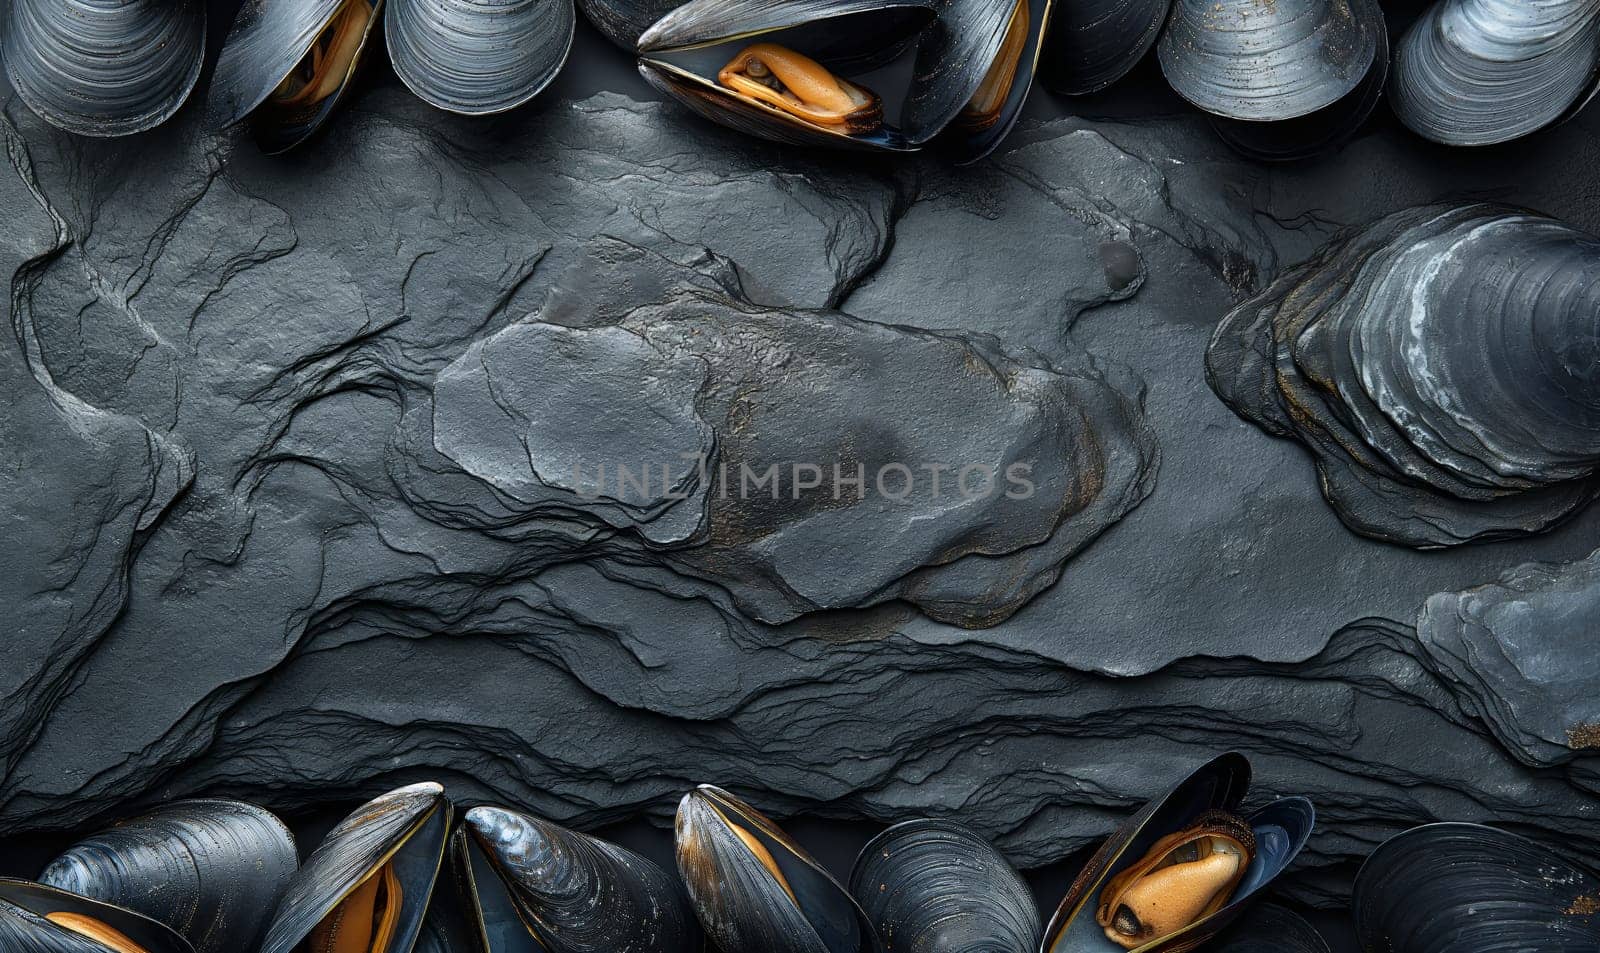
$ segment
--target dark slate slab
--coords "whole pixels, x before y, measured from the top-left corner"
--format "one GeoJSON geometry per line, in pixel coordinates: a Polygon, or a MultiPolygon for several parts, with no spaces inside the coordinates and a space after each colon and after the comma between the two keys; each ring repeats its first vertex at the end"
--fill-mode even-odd
{"type": "Polygon", "coordinates": [[[499,800],[582,825],[665,811],[695,781],[722,782],[771,810],[890,820],[928,813],[961,818],[1027,866],[1053,862],[1103,836],[1143,800],[1221,748],[1255,759],[1261,793],[1311,795],[1325,820],[1293,884],[1303,897],[1329,901],[1346,888],[1349,863],[1402,826],[1438,818],[1502,821],[1594,861],[1596,764],[1588,750],[1540,747],[1567,713],[1558,683],[1513,684],[1506,668],[1451,669],[1411,625],[1431,594],[1467,590],[1530,560],[1564,564],[1592,552],[1600,511],[1531,539],[1429,555],[1354,537],[1327,510],[1304,451],[1238,420],[1204,385],[1203,348],[1219,316],[1341,226],[1452,191],[1482,190],[1593,226],[1600,204],[1555,183],[1597,161],[1593,117],[1509,153],[1438,156],[1389,132],[1368,136],[1327,161],[1275,171],[1235,160],[1197,119],[1063,120],[1027,127],[990,163],[957,172],[930,158],[895,165],[794,154],[732,137],[665,107],[606,93],[469,125],[382,89],[365,93],[313,149],[278,161],[180,122],[132,143],[86,143],[55,135],[11,102],[0,194],[19,224],[0,236],[20,343],[6,350],[23,423],[5,423],[5,453],[35,452],[2,498],[14,548],[5,713],[0,832],[77,827],[182,793],[234,793],[287,809],[360,798],[404,780],[438,776],[464,801],[499,800]],[[1045,421],[1078,435],[1105,430],[1115,408],[1137,461],[1097,539],[1048,531],[1074,522],[919,509],[928,524],[830,512],[697,505],[698,474],[673,473],[690,498],[577,500],[552,472],[587,446],[814,452],[853,434],[1002,449],[1045,421]],[[951,536],[993,542],[1003,566],[929,558],[951,536]],[[776,398],[746,419],[715,385],[744,375],[776,398]],[[570,269],[598,254],[660,260],[663,269],[570,269]],[[512,441],[536,428],[573,442],[518,459],[512,441]],[[662,274],[683,276],[707,304],[679,314],[662,274]],[[1028,383],[1009,405],[977,389],[982,379],[1028,383]],[[718,536],[739,518],[776,533],[718,536]]]}

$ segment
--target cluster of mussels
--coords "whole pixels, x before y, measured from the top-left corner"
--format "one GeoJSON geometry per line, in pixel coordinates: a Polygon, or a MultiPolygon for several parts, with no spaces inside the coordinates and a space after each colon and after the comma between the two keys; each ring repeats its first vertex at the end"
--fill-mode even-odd
{"type": "Polygon", "coordinates": [[[1349,527],[1365,535],[1426,549],[1539,532],[1568,517],[1600,492],[1600,238],[1531,211],[1485,204],[1423,206],[1402,211],[1339,237],[1229,314],[1218,327],[1206,357],[1212,387],[1236,412],[1271,432],[1301,440],[1315,455],[1324,493],[1349,527]]]}
{"type": "Polygon", "coordinates": [[[710,943],[725,953],[868,953],[891,950],[1073,951],[1187,949],[1218,934],[1294,857],[1313,827],[1313,809],[1303,798],[1281,800],[1245,817],[1239,813],[1251,772],[1243,756],[1231,753],[1209,763],[1131,820],[1089,863],[1043,934],[1028,887],[998,852],[975,833],[947,820],[919,820],[892,826],[864,847],[846,888],[759,811],[721,789],[704,785],[683,798],[675,824],[680,881],[631,850],[498,806],[472,808],[457,826],[442,786],[423,782],[382,795],[351,813],[300,866],[291,833],[273,815],[255,806],[222,799],[180,802],[92,837],[52,861],[36,881],[0,881],[0,939],[4,948],[59,953],[397,953],[477,950],[481,953],[695,953],[710,943]],[[447,855],[456,891],[434,890],[447,855]]]}
{"type": "MultiPolygon", "coordinates": [[[[1376,0],[897,0],[581,0],[577,5],[609,40],[640,55],[639,72],[656,88],[713,120],[748,133],[786,143],[891,151],[913,151],[937,139],[961,159],[976,159],[995,149],[1018,118],[1037,70],[1051,89],[1068,96],[1097,92],[1122,78],[1159,42],[1160,67],[1177,93],[1211,115],[1221,136],[1248,155],[1277,160],[1303,157],[1338,145],[1367,119],[1381,96],[1391,71],[1387,23],[1376,0]],[[892,121],[881,96],[859,75],[897,82],[886,68],[908,58],[911,75],[892,121]]],[[[566,64],[577,18],[573,0],[390,0],[386,15],[383,0],[251,0],[237,15],[217,67],[209,108],[223,128],[247,120],[264,150],[281,152],[303,141],[325,121],[353,76],[380,17],[392,67],[406,85],[433,106],[468,116],[504,112],[536,97],[566,64]]],[[[1600,0],[1439,0],[1402,39],[1394,67],[1395,112],[1412,128],[1435,141],[1464,145],[1502,142],[1547,126],[1587,104],[1600,74],[1600,0]]],[[[3,50],[11,83],[35,112],[63,129],[86,135],[124,135],[154,127],[179,109],[201,74],[206,29],[203,0],[14,0],[3,50]]]]}
{"type": "MultiPolygon", "coordinates": [[[[517,811],[476,806],[456,825],[453,807],[438,784],[421,782],[367,802],[334,828],[301,866],[291,834],[275,816],[254,805],[221,799],[178,802],[90,837],[51,862],[36,881],[0,880],[0,948],[41,953],[516,953],[756,953],[1118,953],[1181,953],[1203,947],[1225,953],[1328,953],[1317,931],[1293,913],[1271,906],[1241,920],[1246,905],[1288,867],[1311,832],[1315,812],[1304,798],[1285,798],[1244,814],[1251,769],[1244,756],[1229,753],[1205,765],[1134,816],[1088,862],[1043,930],[1028,887],[1002,856],[976,833],[948,820],[913,820],[888,828],[862,848],[845,887],[758,810],[721,789],[705,785],[683,797],[676,820],[677,878],[627,849],[517,811]]],[[[1356,887],[1355,913],[1365,949],[1374,953],[1488,953],[1495,950],[1592,951],[1600,935],[1600,881],[1521,837],[1474,825],[1434,824],[1399,835],[1370,858],[1356,887]]]]}

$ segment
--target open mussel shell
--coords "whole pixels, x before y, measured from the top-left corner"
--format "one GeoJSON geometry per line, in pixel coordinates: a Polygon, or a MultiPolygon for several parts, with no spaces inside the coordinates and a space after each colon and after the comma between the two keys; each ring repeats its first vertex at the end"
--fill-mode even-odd
{"type": "Polygon", "coordinates": [[[1050,90],[1067,95],[1084,95],[1102,90],[1126,76],[1154,46],[1171,8],[1172,0],[1077,0],[1073,2],[1059,2],[1053,12],[1040,66],[1040,77],[1050,90]]]}
{"type": "Polygon", "coordinates": [[[704,940],[678,881],[649,860],[619,846],[522,813],[494,807],[478,807],[467,813],[452,850],[460,882],[469,898],[468,918],[474,923],[487,953],[522,953],[531,949],[553,953],[698,953],[704,940]]]}
{"type": "Polygon", "coordinates": [[[1367,953],[1499,953],[1519,950],[1546,953],[1591,953],[1600,947],[1600,878],[1570,864],[1543,846],[1511,833],[1475,824],[1439,823],[1413,829],[1387,840],[1363,865],[1354,887],[1353,914],[1360,944],[1367,953]]]}
{"type": "Polygon", "coordinates": [[[1328,943],[1317,930],[1301,916],[1282,906],[1265,902],[1255,906],[1219,937],[1211,949],[1213,953],[1331,953],[1328,943]]]}
{"type": "Polygon", "coordinates": [[[165,121],[181,107],[200,77],[205,48],[205,10],[200,0],[11,0],[0,53],[11,85],[31,110],[56,127],[82,136],[113,137],[145,131],[165,121]]]}
{"type": "Polygon", "coordinates": [[[926,819],[900,823],[879,834],[862,849],[850,876],[850,888],[888,950],[907,953],[1036,953],[1039,941],[1039,917],[1029,887],[996,849],[970,829],[949,821],[926,819]]]}
{"type": "MultiPolygon", "coordinates": [[[[1366,76],[1354,90],[1330,105],[1300,117],[1274,121],[1250,121],[1211,116],[1212,126],[1221,138],[1240,153],[1262,161],[1279,162],[1300,160],[1331,151],[1342,145],[1366,122],[1382,99],[1390,71],[1390,51],[1386,26],[1377,30],[1378,48],[1366,76]]],[[[1382,12],[1374,6],[1374,14],[1382,23],[1382,12]]],[[[1371,0],[1351,0],[1358,3],[1371,0]]]]}
{"type": "Polygon", "coordinates": [[[401,80],[419,97],[435,107],[460,114],[481,115],[503,112],[531,100],[555,78],[567,59],[575,32],[576,16],[571,0],[389,0],[384,26],[390,59],[401,80]]]}
{"type": "Polygon", "coordinates": [[[303,142],[318,129],[334,109],[358,67],[382,8],[382,0],[246,0],[235,18],[213,73],[208,107],[211,124],[224,129],[247,119],[258,143],[268,153],[283,152],[303,142]]]}
{"type": "Polygon", "coordinates": [[[410,953],[418,939],[445,849],[453,811],[439,784],[422,783],[398,789],[370,801],[338,824],[304,863],[284,892],[259,953],[290,953],[306,943],[315,950],[359,949],[364,953],[410,953]]]}
{"type": "MultiPolygon", "coordinates": [[[[1120,953],[1126,949],[1109,939],[1095,917],[1102,891],[1115,876],[1138,863],[1161,840],[1187,828],[1213,811],[1237,816],[1249,788],[1251,771],[1248,761],[1238,753],[1228,753],[1204,765],[1162,797],[1151,802],[1107,840],[1078,875],[1044,933],[1041,953],[1120,953]]],[[[1176,953],[1191,950],[1215,937],[1246,910],[1253,896],[1279,876],[1304,846],[1314,826],[1315,811],[1305,798],[1284,798],[1243,818],[1254,834],[1254,855],[1224,906],[1179,930],[1154,938],[1135,948],[1138,953],[1176,953]]]]}
{"type": "Polygon", "coordinates": [[[297,866],[298,858],[293,837],[277,817],[255,805],[225,800],[177,801],[145,816],[126,821],[77,843],[50,863],[39,877],[41,883],[134,911],[174,928],[200,953],[224,953],[255,949],[266,922],[297,866]]]}
{"type": "Polygon", "coordinates": [[[194,953],[191,945],[168,926],[126,909],[37,883],[0,878],[0,950],[18,953],[194,953]]]}
{"type": "Polygon", "coordinates": [[[1386,27],[1375,0],[1176,0],[1158,45],[1159,62],[1169,84],[1181,97],[1213,115],[1248,121],[1279,121],[1305,116],[1332,105],[1356,89],[1367,76],[1379,48],[1379,33],[1386,27]]]}
{"type": "Polygon", "coordinates": [[[706,118],[738,131],[783,144],[877,151],[908,151],[916,147],[898,128],[884,123],[866,131],[809,122],[729,89],[716,80],[717,71],[749,42],[773,41],[812,58],[841,80],[846,69],[872,67],[885,55],[901,49],[909,33],[919,30],[933,17],[934,0],[693,0],[669,13],[643,33],[639,41],[639,72],[654,88],[706,118]]]}
{"type": "Polygon", "coordinates": [[[881,949],[874,928],[847,890],[769,819],[726,791],[705,784],[681,799],[675,826],[677,863],[695,912],[711,940],[725,953],[875,953],[881,949]]]}
{"type": "Polygon", "coordinates": [[[1398,43],[1390,105],[1404,124],[1428,139],[1450,145],[1486,145],[1509,141],[1552,124],[1583,105],[1592,93],[1600,60],[1600,3],[1591,0],[1440,0],[1417,20],[1398,43]]]}
{"type": "Polygon", "coordinates": [[[909,141],[920,145],[939,135],[960,162],[972,162],[991,154],[1019,119],[1037,71],[1044,36],[1049,29],[1056,0],[947,0],[918,45],[912,84],[906,99],[903,121],[909,141]]]}

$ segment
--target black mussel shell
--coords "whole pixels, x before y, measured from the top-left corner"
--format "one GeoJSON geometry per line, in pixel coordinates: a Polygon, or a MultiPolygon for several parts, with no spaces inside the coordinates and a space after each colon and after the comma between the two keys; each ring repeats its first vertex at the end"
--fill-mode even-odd
{"type": "Polygon", "coordinates": [[[1294,437],[1314,453],[1324,494],[1347,525],[1360,534],[1420,548],[1438,548],[1538,532],[1566,519],[1600,493],[1600,340],[1594,329],[1600,301],[1600,238],[1536,213],[1502,206],[1472,204],[1413,207],[1341,235],[1222,319],[1207,351],[1211,386],[1236,412],[1273,433],[1294,437]]]}
{"type": "MultiPolygon", "coordinates": [[[[1108,939],[1094,917],[1101,890],[1121,870],[1139,861],[1165,835],[1185,829],[1206,813],[1217,810],[1236,816],[1250,786],[1250,764],[1240,753],[1228,753],[1202,766],[1168,793],[1152,801],[1107,840],[1078,875],[1044,933],[1040,953],[1122,953],[1122,948],[1108,939]]],[[[1247,909],[1253,897],[1280,875],[1300,852],[1316,823],[1313,806],[1305,798],[1284,798],[1244,817],[1254,832],[1257,850],[1248,870],[1225,907],[1182,930],[1139,947],[1139,953],[1177,953],[1195,948],[1228,927],[1247,909]]]]}
{"type": "Polygon", "coordinates": [[[148,953],[194,953],[191,945],[168,926],[131,911],[45,885],[20,880],[0,879],[0,949],[10,953],[121,953],[130,943],[148,953]]]}
{"type": "Polygon", "coordinates": [[[900,130],[888,125],[862,134],[808,123],[738,95],[716,82],[714,74],[721,61],[736,52],[741,42],[786,31],[783,40],[790,43],[788,31],[799,31],[806,40],[799,52],[815,56],[825,66],[842,74],[847,66],[868,66],[876,59],[871,50],[899,50],[909,27],[921,27],[932,17],[934,0],[743,0],[694,0],[677,8],[647,29],[639,41],[639,74],[656,89],[704,117],[732,129],[782,144],[869,151],[908,152],[916,147],[900,130]],[[684,53],[697,53],[703,62],[717,61],[715,65],[690,67],[679,60],[684,53]]]}
{"type": "Polygon", "coordinates": [[[1370,71],[1384,23],[1375,0],[1176,0],[1157,48],[1162,70],[1172,88],[1182,97],[1210,114],[1247,121],[1277,121],[1305,116],[1336,103],[1357,88],[1370,71]]]}
{"type": "Polygon", "coordinates": [[[199,79],[205,50],[206,16],[201,0],[12,0],[0,51],[10,83],[30,109],[51,124],[74,134],[98,137],[123,136],[147,130],[165,121],[180,108],[199,79]]]}
{"type": "Polygon", "coordinates": [[[1262,903],[1255,906],[1219,937],[1212,949],[1213,953],[1331,953],[1328,943],[1313,926],[1293,911],[1272,903],[1262,903]]]}
{"type": "Polygon", "coordinates": [[[701,932],[678,881],[649,860],[624,848],[522,813],[491,807],[469,810],[453,847],[459,879],[470,899],[467,905],[488,953],[519,953],[530,948],[551,953],[696,953],[704,945],[701,932]]]}
{"type": "Polygon", "coordinates": [[[177,801],[145,816],[127,821],[77,843],[50,863],[39,877],[41,883],[131,910],[172,927],[200,953],[225,953],[255,949],[267,920],[297,866],[298,858],[293,837],[277,817],[255,805],[225,800],[177,801]]]}
{"type": "Polygon", "coordinates": [[[1567,117],[1587,103],[1593,93],[1600,62],[1600,5],[1591,0],[1439,0],[1413,24],[1397,45],[1390,104],[1401,121],[1422,136],[1443,144],[1471,146],[1495,144],[1521,137],[1567,117]]]}
{"type": "Polygon", "coordinates": [[[394,790],[363,805],[334,828],[292,878],[280,901],[259,953],[291,953],[317,930],[348,922],[368,931],[378,930],[389,939],[372,947],[372,953],[409,953],[418,940],[445,849],[453,811],[439,784],[421,783],[394,790]],[[359,899],[364,905],[355,921],[342,921],[347,903],[359,899]]]}
{"type": "Polygon", "coordinates": [[[1043,41],[1058,3],[1054,0],[949,0],[918,45],[913,81],[906,100],[904,123],[911,142],[920,144],[940,135],[958,161],[970,164],[988,155],[1000,144],[1019,119],[1035,77],[1043,41]],[[980,111],[972,107],[973,98],[997,69],[1003,95],[995,106],[980,111]],[[1014,35],[1021,43],[1013,47],[1014,35]]]}
{"type": "Polygon", "coordinates": [[[548,86],[564,65],[573,42],[576,19],[572,0],[389,0],[385,23],[387,49],[397,75],[417,96],[435,107],[460,114],[477,115],[500,113],[527,102],[548,86]]]}
{"type": "Polygon", "coordinates": [[[1040,77],[1050,90],[1067,95],[1084,95],[1102,90],[1126,76],[1154,46],[1168,17],[1173,0],[1078,0],[1074,2],[1058,2],[1053,13],[1040,64],[1040,77]]]}
{"type": "Polygon", "coordinates": [[[1363,865],[1354,887],[1353,914],[1360,942],[1367,953],[1507,953],[1523,951],[1542,953],[1591,953],[1600,948],[1600,878],[1570,864],[1545,847],[1511,833],[1475,824],[1439,823],[1412,829],[1386,841],[1363,865]]]}
{"type": "MultiPolygon", "coordinates": [[[[1211,122],[1219,137],[1242,154],[1262,161],[1277,162],[1298,160],[1333,151],[1350,139],[1371,115],[1382,98],[1390,71],[1390,56],[1387,27],[1378,29],[1378,49],[1366,76],[1355,90],[1328,106],[1301,117],[1275,121],[1249,121],[1213,116],[1211,122]]],[[[1370,3],[1375,17],[1382,23],[1382,11],[1370,0],[1351,0],[1357,3],[1370,3]]]]}
{"type": "Polygon", "coordinates": [[[850,890],[864,910],[888,950],[909,953],[1036,953],[1040,935],[1039,916],[1028,885],[996,849],[970,829],[949,821],[928,819],[903,822],[884,831],[863,847],[850,876],[850,890]]]}
{"type": "Polygon", "coordinates": [[[207,110],[213,127],[228,128],[249,118],[258,143],[268,154],[287,151],[311,136],[333,111],[365,53],[372,30],[382,12],[382,0],[245,0],[235,19],[223,47],[212,78],[207,110]],[[276,108],[267,102],[275,90],[302,63],[328,27],[349,3],[369,4],[361,48],[331,94],[292,108],[276,108]]]}
{"type": "Polygon", "coordinates": [[[640,37],[653,23],[683,4],[684,0],[577,0],[577,6],[593,26],[612,43],[631,53],[636,51],[640,37]]]}
{"type": "Polygon", "coordinates": [[[682,798],[675,823],[677,863],[692,904],[709,938],[725,953],[878,953],[881,949],[873,926],[847,891],[778,827],[745,802],[722,790],[705,784],[682,798]]]}

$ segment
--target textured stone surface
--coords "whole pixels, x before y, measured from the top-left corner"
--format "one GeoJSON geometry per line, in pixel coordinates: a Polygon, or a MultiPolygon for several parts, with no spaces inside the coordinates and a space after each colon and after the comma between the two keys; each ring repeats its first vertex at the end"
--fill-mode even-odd
{"type": "MultiPolygon", "coordinates": [[[[1205,388],[1203,348],[1218,317],[1340,226],[1456,189],[1506,189],[1508,198],[1593,226],[1600,203],[1551,183],[1597,159],[1591,119],[1506,157],[1437,158],[1386,133],[1355,142],[1338,159],[1274,172],[1233,159],[1197,119],[1034,124],[979,168],[796,155],[731,137],[666,108],[613,95],[551,102],[502,122],[471,125],[429,111],[400,90],[376,89],[355,101],[315,149],[275,161],[181,121],[140,142],[90,143],[54,135],[12,101],[4,112],[5,271],[14,307],[3,372],[19,396],[4,408],[9,550],[0,832],[77,827],[177,794],[228,793],[289,809],[370,794],[406,779],[440,777],[462,801],[498,800],[579,825],[666,811],[691,783],[719,781],[775,811],[888,820],[925,812],[961,818],[1030,866],[1094,842],[1146,798],[1221,748],[1250,753],[1262,794],[1309,794],[1325,820],[1291,886],[1317,900],[1346,890],[1348,866],[1388,833],[1424,819],[1498,820],[1596,859],[1595,758],[1557,735],[1578,697],[1533,669],[1453,664],[1449,647],[1510,644],[1514,627],[1419,640],[1416,613],[1434,593],[1466,590],[1529,560],[1564,563],[1593,551],[1600,511],[1531,539],[1429,555],[1354,537],[1321,503],[1306,454],[1241,422],[1205,388]],[[1066,447],[1089,433],[1120,434],[1122,470],[1050,520],[999,509],[915,510],[925,521],[793,506],[722,506],[705,496],[574,500],[561,465],[595,448],[748,450],[764,457],[911,441],[916,452],[1066,447]],[[716,385],[751,378],[779,398],[745,419],[716,385]],[[1027,384],[1005,400],[980,390],[983,379],[1027,384]],[[707,303],[685,311],[669,291],[685,282],[707,303]],[[569,443],[514,452],[535,429],[569,443]]],[[[1592,626],[1580,611],[1560,623],[1572,667],[1593,665],[1592,626]]],[[[1096,471],[1075,454],[1051,478],[1096,471]]]]}

